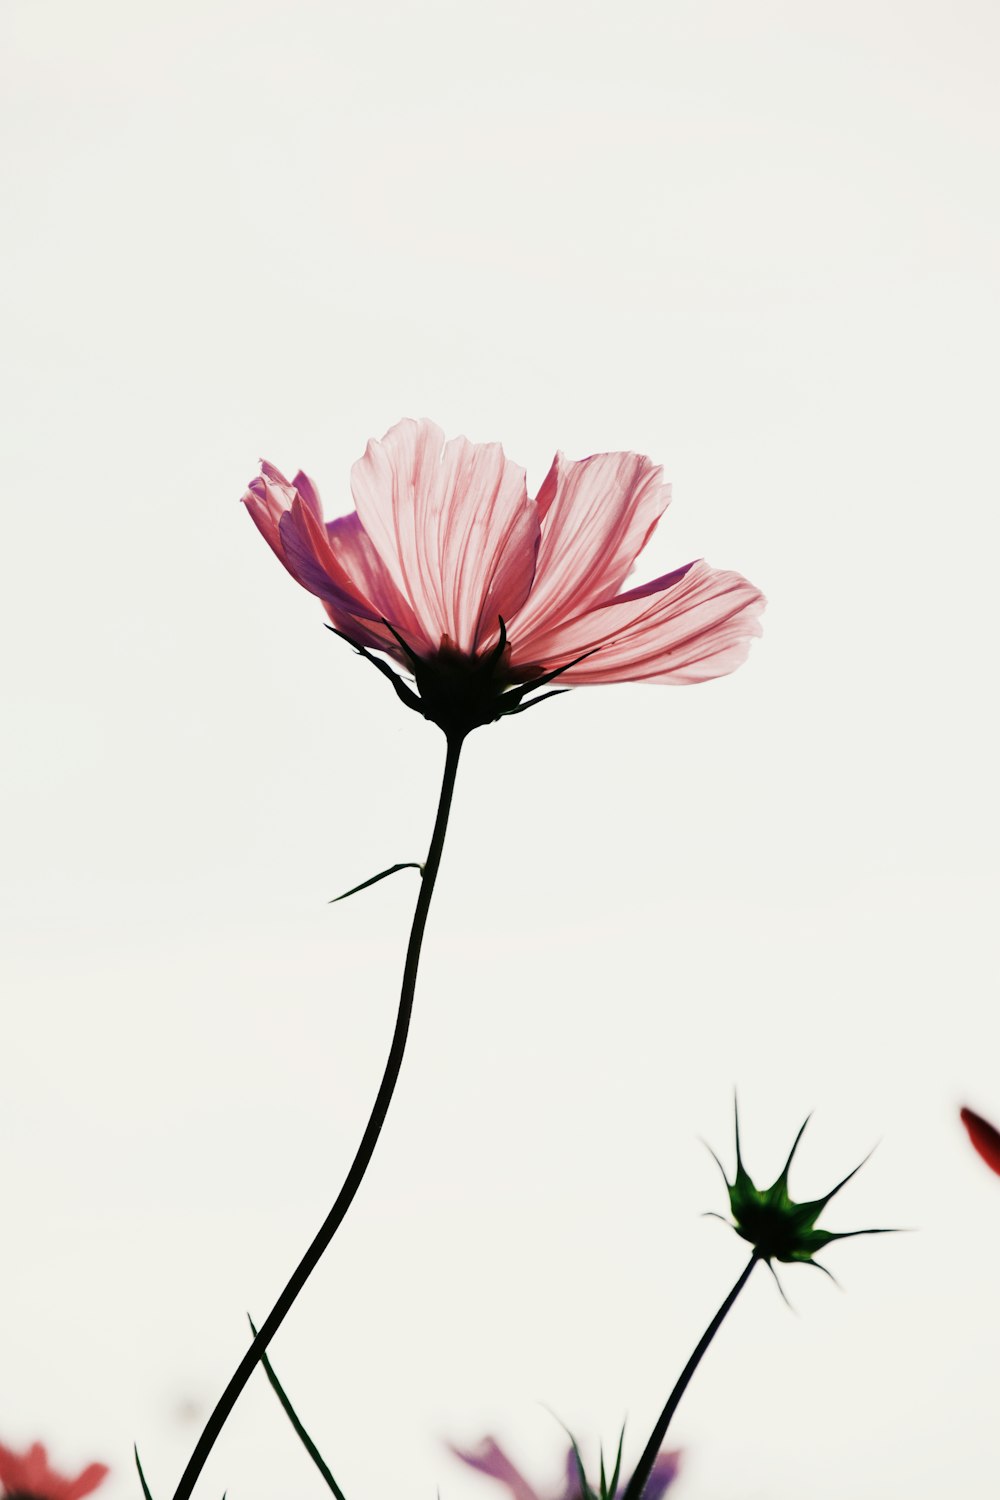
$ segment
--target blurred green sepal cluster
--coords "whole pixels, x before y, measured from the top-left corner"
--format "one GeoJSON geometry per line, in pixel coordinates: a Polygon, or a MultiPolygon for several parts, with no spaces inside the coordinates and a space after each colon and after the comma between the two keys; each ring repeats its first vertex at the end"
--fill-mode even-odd
{"type": "Polygon", "coordinates": [[[600,1454],[599,1488],[595,1490],[588,1480],[576,1439],[568,1428],[564,1429],[569,1437],[576,1465],[580,1488],[581,1500],[615,1500],[619,1482],[624,1432],[624,1425],[619,1439],[613,1472],[608,1477],[602,1445],[600,1454]]]}
{"type": "Polygon", "coordinates": [[[817,1228],[817,1220],[829,1202],[866,1163],[868,1156],[821,1198],[802,1202],[793,1201],[788,1189],[789,1169],[810,1116],[802,1123],[781,1173],[770,1187],[761,1189],[753,1183],[742,1161],[738,1113],[735,1109],[736,1173],[731,1183],[718,1156],[709,1148],[721,1171],[728,1190],[732,1221],[724,1220],[745,1240],[753,1246],[755,1255],[774,1273],[773,1261],[814,1265],[835,1281],[827,1267],[814,1260],[815,1254],[834,1241],[863,1235],[891,1233],[895,1230],[879,1228],[838,1232],[817,1228]]]}

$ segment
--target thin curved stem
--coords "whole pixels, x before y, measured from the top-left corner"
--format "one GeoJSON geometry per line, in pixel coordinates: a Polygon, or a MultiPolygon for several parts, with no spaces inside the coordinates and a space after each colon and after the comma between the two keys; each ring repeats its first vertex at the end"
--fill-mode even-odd
{"type": "Polygon", "coordinates": [[[240,1363],[207,1422],[175,1492],[174,1500],[188,1500],[211,1450],[248,1379],[344,1219],[370,1163],[399,1076],[410,1021],[423,936],[441,858],[464,736],[450,736],[433,834],[424,867],[405,960],[396,1024],[381,1084],[360,1145],[336,1201],[240,1363]]]}
{"type": "Polygon", "coordinates": [[[623,1495],[622,1500],[639,1500],[648,1481],[671,1419],[697,1367],[722,1323],[742,1290],[760,1257],[755,1251],[735,1284],[707,1328],[684,1368],[670,1395],[623,1495]]]}

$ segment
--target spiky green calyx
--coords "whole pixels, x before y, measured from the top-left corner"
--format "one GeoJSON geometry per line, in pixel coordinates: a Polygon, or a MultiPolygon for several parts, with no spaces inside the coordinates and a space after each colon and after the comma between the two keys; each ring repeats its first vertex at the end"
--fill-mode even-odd
{"type": "Polygon", "coordinates": [[[817,1228],[818,1218],[831,1200],[865,1163],[860,1163],[820,1199],[796,1202],[788,1191],[789,1170],[809,1118],[800,1127],[781,1173],[770,1187],[761,1189],[753,1183],[742,1162],[738,1110],[735,1119],[736,1167],[735,1178],[731,1183],[718,1157],[713,1154],[726,1182],[732,1216],[731,1227],[754,1248],[755,1255],[773,1270],[772,1262],[812,1264],[829,1275],[828,1269],[814,1259],[817,1252],[836,1240],[864,1235],[894,1232],[888,1229],[867,1229],[838,1232],[817,1228]]]}

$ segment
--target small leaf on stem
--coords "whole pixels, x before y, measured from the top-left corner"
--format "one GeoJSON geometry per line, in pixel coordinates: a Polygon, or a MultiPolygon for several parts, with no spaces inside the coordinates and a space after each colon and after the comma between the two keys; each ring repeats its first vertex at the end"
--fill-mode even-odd
{"type": "Polygon", "coordinates": [[[418,862],[400,862],[388,868],[369,878],[335,898],[332,898],[328,904],[335,904],[361,891],[402,870],[413,868],[423,871],[423,865],[418,862]]]}

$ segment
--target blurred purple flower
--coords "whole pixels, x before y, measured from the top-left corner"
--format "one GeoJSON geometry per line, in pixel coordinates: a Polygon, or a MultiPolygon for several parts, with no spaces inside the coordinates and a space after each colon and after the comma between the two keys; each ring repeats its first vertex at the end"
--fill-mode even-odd
{"type": "MultiPolygon", "coordinates": [[[[582,1500],[579,1472],[573,1446],[567,1452],[565,1485],[559,1495],[544,1497],[524,1477],[491,1435],[482,1439],[475,1449],[462,1449],[450,1444],[451,1451],[463,1462],[504,1485],[514,1500],[582,1500]]],[[[660,1500],[677,1476],[680,1466],[681,1452],[677,1450],[662,1453],[658,1456],[643,1494],[643,1500],[660,1500]]]]}

